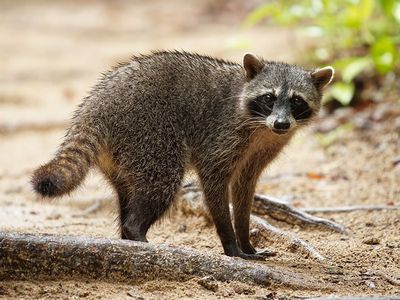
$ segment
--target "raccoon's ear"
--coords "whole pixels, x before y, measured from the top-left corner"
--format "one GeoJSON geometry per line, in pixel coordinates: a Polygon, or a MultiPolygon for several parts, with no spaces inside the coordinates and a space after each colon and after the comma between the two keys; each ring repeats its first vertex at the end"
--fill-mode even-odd
{"type": "Polygon", "coordinates": [[[261,72],[262,68],[264,67],[264,63],[251,53],[246,53],[243,58],[243,65],[245,72],[246,79],[249,81],[254,78],[257,74],[261,72]]]}
{"type": "Polygon", "coordinates": [[[334,71],[333,67],[329,66],[323,68],[315,70],[311,74],[312,79],[314,84],[317,88],[320,91],[329,84],[332,80],[334,76],[334,71]]]}

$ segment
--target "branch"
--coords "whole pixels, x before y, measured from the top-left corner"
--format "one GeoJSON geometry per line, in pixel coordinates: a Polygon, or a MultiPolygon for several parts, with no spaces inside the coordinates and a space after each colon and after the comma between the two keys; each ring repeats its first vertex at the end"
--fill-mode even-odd
{"type": "Polygon", "coordinates": [[[278,284],[300,288],[317,289],[326,288],[326,284],[322,284],[314,279],[305,278],[291,270],[275,267],[271,267],[266,264],[246,261],[239,258],[232,258],[224,256],[207,254],[195,250],[173,248],[165,245],[152,245],[147,243],[101,238],[90,238],[71,236],[38,235],[10,233],[0,233],[0,280],[11,279],[58,279],[76,277],[82,278],[104,279],[116,281],[133,282],[158,279],[183,280],[211,275],[218,281],[237,281],[262,285],[278,284]]]}
{"type": "Polygon", "coordinates": [[[343,212],[362,211],[370,211],[391,210],[399,210],[400,206],[377,205],[355,205],[353,206],[349,206],[327,207],[307,208],[301,209],[305,212],[314,213],[339,213],[343,212]]]}
{"type": "Polygon", "coordinates": [[[81,217],[96,213],[98,211],[102,208],[103,205],[106,200],[110,200],[107,198],[94,198],[94,203],[82,211],[74,214],[71,216],[76,217],[81,217]]]}

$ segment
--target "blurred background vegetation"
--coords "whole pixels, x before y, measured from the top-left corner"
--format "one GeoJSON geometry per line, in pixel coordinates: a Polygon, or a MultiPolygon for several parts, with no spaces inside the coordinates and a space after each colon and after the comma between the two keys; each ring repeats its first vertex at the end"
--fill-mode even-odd
{"type": "MultiPolygon", "coordinates": [[[[259,23],[281,26],[295,31],[300,34],[300,39],[306,39],[310,45],[297,60],[301,62],[316,65],[332,64],[337,72],[335,81],[326,94],[324,100],[333,109],[342,106],[355,106],[362,100],[378,101],[394,92],[398,93],[400,84],[399,75],[400,69],[399,65],[400,59],[399,51],[400,41],[400,0],[304,0],[296,1],[291,0],[287,1],[266,1],[248,14],[243,23],[244,28],[252,27],[259,23]],[[379,88],[380,93],[370,97],[379,88]]],[[[395,93],[392,97],[399,97],[395,93]]]]}

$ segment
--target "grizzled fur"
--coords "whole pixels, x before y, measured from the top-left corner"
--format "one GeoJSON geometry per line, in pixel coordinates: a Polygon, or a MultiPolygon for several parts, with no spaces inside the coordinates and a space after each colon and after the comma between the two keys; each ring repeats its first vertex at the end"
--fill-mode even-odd
{"type": "MultiPolygon", "coordinates": [[[[78,186],[92,166],[98,166],[114,187],[118,195],[120,207],[121,237],[125,239],[145,241],[148,229],[170,207],[180,187],[185,172],[193,168],[199,176],[204,192],[206,202],[227,255],[248,258],[257,258],[256,252],[249,240],[249,214],[257,180],[264,167],[271,162],[287,143],[299,125],[306,123],[319,108],[322,88],[331,80],[333,69],[325,68],[313,73],[289,64],[263,61],[250,54],[245,55],[243,65],[185,52],[156,52],[150,55],[134,57],[129,61],[106,73],[78,108],[65,138],[54,159],[34,172],[32,182],[35,190],[43,196],[53,197],[68,193],[78,186]],[[307,107],[307,118],[294,118],[294,97],[299,97],[303,110],[307,107]],[[228,203],[231,199],[233,205],[234,228],[231,223],[228,203]]],[[[301,108],[297,108],[297,115],[301,114],[301,108]]]]}

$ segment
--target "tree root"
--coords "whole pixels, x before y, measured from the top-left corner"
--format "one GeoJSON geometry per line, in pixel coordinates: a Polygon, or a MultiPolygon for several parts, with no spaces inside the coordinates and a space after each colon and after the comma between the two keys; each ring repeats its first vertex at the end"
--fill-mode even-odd
{"type": "Polygon", "coordinates": [[[311,215],[293,207],[290,205],[278,199],[267,196],[256,194],[254,198],[254,205],[253,210],[258,214],[265,214],[279,221],[283,221],[290,224],[303,225],[301,226],[309,225],[316,226],[322,228],[327,229],[341,233],[345,233],[345,227],[342,225],[326,219],[324,219],[311,215]]]}
{"type": "Polygon", "coordinates": [[[272,284],[279,284],[297,288],[320,289],[330,288],[326,284],[282,268],[271,267],[263,263],[254,262],[218,255],[213,255],[187,249],[178,249],[163,245],[152,245],[147,243],[101,238],[90,238],[71,236],[38,235],[10,233],[0,233],[0,280],[21,279],[46,279],[85,278],[100,279],[125,282],[140,282],[157,279],[184,280],[212,275],[217,281],[237,281],[268,286],[272,284]]]}
{"type": "Polygon", "coordinates": [[[289,234],[271,225],[264,219],[258,216],[251,215],[251,225],[256,228],[251,231],[251,237],[257,236],[257,240],[260,240],[260,236],[266,240],[272,242],[278,242],[287,244],[288,248],[291,252],[299,251],[320,261],[325,259],[313,246],[297,237],[297,236],[293,234],[289,234]]]}

